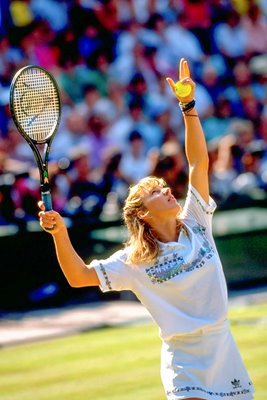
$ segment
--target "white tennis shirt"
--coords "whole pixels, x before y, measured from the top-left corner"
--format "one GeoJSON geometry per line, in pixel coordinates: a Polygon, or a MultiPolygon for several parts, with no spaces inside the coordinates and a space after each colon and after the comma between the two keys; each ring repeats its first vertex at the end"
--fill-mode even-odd
{"type": "Polygon", "coordinates": [[[167,340],[174,336],[196,331],[224,321],[227,317],[227,310],[228,300],[226,283],[221,263],[215,245],[212,234],[212,216],[217,204],[210,198],[207,205],[194,187],[190,185],[182,214],[182,218],[188,232],[182,230],[177,242],[160,243],[160,255],[154,264],[129,265],[125,263],[127,256],[127,248],[118,251],[105,260],[94,260],[91,264],[95,269],[99,278],[102,292],[111,291],[131,290],[148,310],[154,320],[158,324],[161,338],[167,340]]]}

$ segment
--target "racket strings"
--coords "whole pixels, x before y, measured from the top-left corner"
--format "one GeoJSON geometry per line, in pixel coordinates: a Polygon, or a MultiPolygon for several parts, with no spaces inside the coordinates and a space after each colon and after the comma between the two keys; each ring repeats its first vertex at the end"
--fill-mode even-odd
{"type": "Polygon", "coordinates": [[[24,132],[26,134],[34,141],[42,143],[52,135],[58,122],[60,114],[60,102],[58,93],[52,80],[43,70],[35,68],[31,68],[25,70],[18,78],[15,85],[13,106],[15,111],[17,120],[24,132]]]}

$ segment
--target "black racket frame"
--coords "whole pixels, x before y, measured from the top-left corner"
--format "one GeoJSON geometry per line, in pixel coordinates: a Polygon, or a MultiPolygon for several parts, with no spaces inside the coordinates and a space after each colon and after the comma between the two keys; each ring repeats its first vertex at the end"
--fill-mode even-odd
{"type": "Polygon", "coordinates": [[[19,70],[14,76],[10,88],[10,100],[9,100],[11,115],[16,126],[18,130],[23,137],[27,142],[31,148],[33,152],[39,170],[40,178],[40,185],[42,196],[44,196],[43,200],[47,201],[46,208],[52,208],[49,206],[49,202],[45,196],[46,194],[50,193],[50,188],[48,170],[48,160],[52,141],[58,128],[60,122],[61,114],[61,102],[58,85],[55,79],[52,74],[45,69],[39,66],[35,65],[27,65],[19,70]],[[16,88],[16,82],[19,76],[28,69],[38,69],[45,73],[52,82],[56,91],[58,104],[59,104],[59,112],[57,122],[54,128],[52,135],[47,138],[43,140],[35,140],[31,138],[26,134],[19,121],[14,110],[13,104],[14,92],[16,88]],[[37,145],[44,145],[43,154],[42,156],[37,145]]]}

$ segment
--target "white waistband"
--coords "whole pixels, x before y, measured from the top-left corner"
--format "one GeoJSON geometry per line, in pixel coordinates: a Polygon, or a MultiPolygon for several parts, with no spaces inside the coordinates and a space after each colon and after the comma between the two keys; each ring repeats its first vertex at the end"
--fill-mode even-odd
{"type": "Polygon", "coordinates": [[[230,325],[228,319],[225,320],[214,324],[204,326],[196,330],[191,332],[178,334],[168,339],[164,340],[163,341],[167,343],[172,341],[179,340],[184,339],[182,338],[199,337],[205,335],[205,336],[214,334],[228,330],[230,325]]]}

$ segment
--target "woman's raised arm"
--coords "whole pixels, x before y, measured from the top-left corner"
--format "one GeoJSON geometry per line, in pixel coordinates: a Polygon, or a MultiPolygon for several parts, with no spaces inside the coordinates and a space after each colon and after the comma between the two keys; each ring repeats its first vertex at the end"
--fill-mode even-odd
{"type": "Polygon", "coordinates": [[[179,65],[179,82],[183,85],[190,85],[191,89],[190,93],[186,96],[182,96],[177,93],[174,81],[170,78],[166,78],[169,84],[176,97],[179,101],[180,106],[183,113],[185,126],[185,150],[189,168],[189,181],[192,185],[200,194],[205,201],[208,202],[209,196],[208,169],[208,154],[205,137],[195,104],[195,84],[191,78],[188,64],[186,60],[182,58],[179,65]]]}

